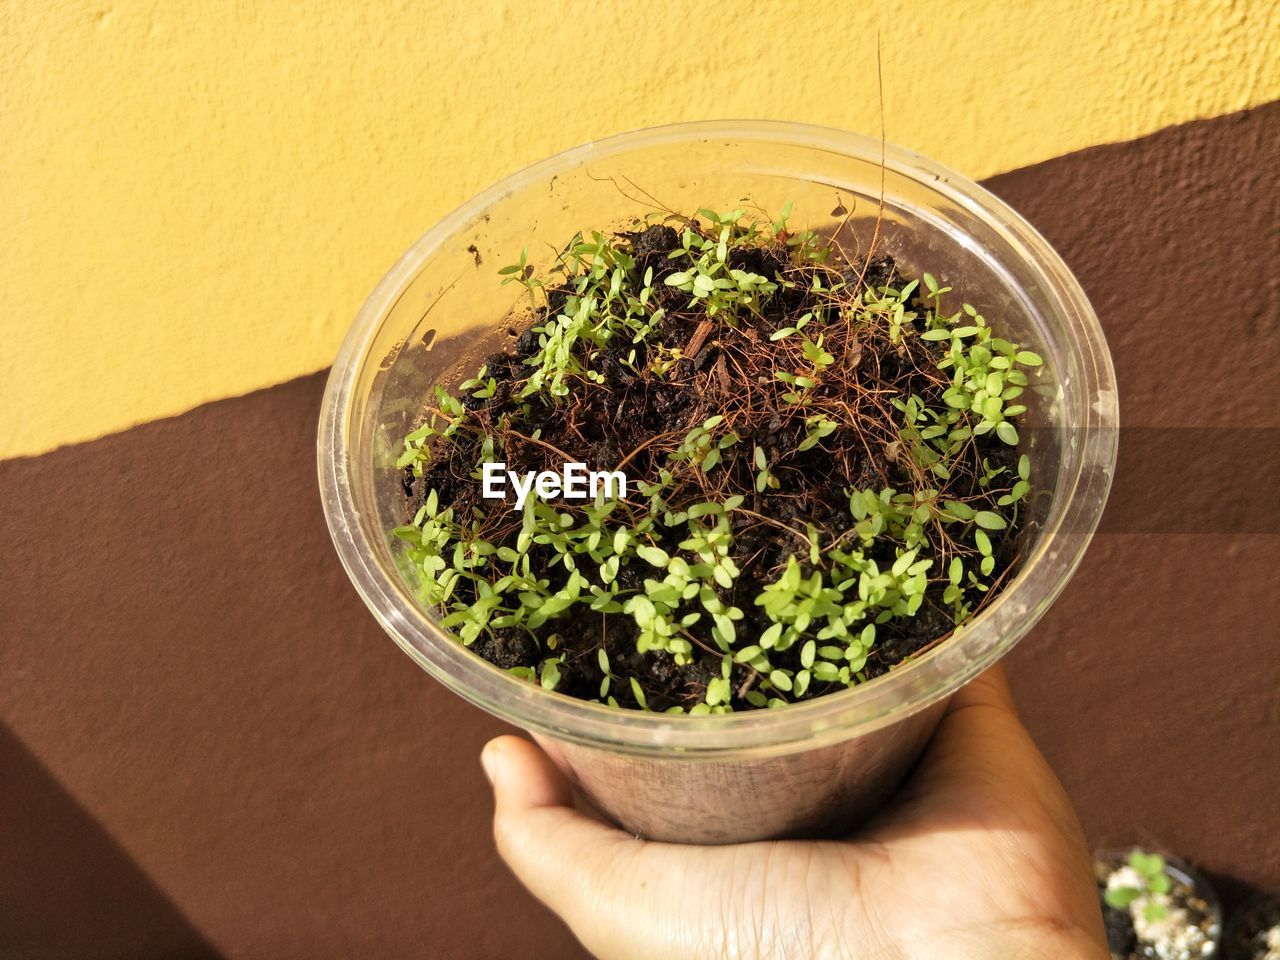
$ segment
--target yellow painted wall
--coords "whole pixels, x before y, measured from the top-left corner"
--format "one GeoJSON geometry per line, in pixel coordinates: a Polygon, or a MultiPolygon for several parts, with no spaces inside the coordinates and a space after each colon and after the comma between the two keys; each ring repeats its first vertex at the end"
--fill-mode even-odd
{"type": "Polygon", "coordinates": [[[1270,0],[1052,0],[1048,2],[688,2],[667,0],[378,2],[374,0],[243,2],[11,0],[0,6],[0,170],[0,226],[0,457],[39,452],[323,368],[367,291],[401,252],[440,216],[484,186],[529,162],[582,141],[640,126],[700,118],[744,116],[800,120],[876,133],[875,32],[882,31],[887,137],[979,177],[1076,149],[1280,98],[1280,21],[1270,0]]]}

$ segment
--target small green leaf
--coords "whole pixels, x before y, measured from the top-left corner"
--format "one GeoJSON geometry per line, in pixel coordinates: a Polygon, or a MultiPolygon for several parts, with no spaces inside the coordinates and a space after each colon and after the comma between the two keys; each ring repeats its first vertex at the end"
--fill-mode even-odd
{"type": "Polygon", "coordinates": [[[997,513],[990,511],[977,511],[974,516],[974,520],[979,526],[992,531],[1002,530],[1007,527],[1007,522],[997,513]]]}
{"type": "Polygon", "coordinates": [[[641,708],[647,710],[647,704],[644,693],[637,680],[633,676],[630,679],[630,685],[635,699],[641,708]]]}
{"type": "Polygon", "coordinates": [[[656,567],[665,568],[670,560],[669,554],[664,550],[655,546],[641,545],[636,547],[635,553],[642,559],[656,567]]]}
{"type": "Polygon", "coordinates": [[[546,661],[542,667],[540,681],[543,688],[554,691],[560,679],[560,672],[558,666],[558,660],[553,658],[546,661]]]}
{"type": "Polygon", "coordinates": [[[1144,918],[1150,923],[1154,923],[1165,918],[1168,913],[1167,907],[1163,904],[1152,901],[1145,904],[1143,908],[1144,918]]]}
{"type": "Polygon", "coordinates": [[[781,636],[783,625],[782,623],[774,623],[761,634],[759,642],[760,646],[766,649],[770,649],[774,647],[781,636]]]}
{"type": "Polygon", "coordinates": [[[1104,897],[1107,904],[1115,909],[1125,909],[1141,895],[1141,891],[1132,887],[1118,887],[1107,890],[1104,897]]]}

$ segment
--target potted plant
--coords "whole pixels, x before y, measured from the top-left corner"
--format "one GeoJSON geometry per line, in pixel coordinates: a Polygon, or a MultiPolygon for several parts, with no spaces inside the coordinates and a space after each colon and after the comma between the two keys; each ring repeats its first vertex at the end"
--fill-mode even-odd
{"type": "Polygon", "coordinates": [[[1224,938],[1226,960],[1280,960],[1280,899],[1272,895],[1256,895],[1231,917],[1227,924],[1224,938]]]}
{"type": "Polygon", "coordinates": [[[1126,852],[1104,852],[1095,857],[1095,871],[1104,913],[1104,920],[1112,956],[1121,960],[1147,958],[1151,960],[1196,960],[1219,956],[1221,941],[1221,911],[1213,891],[1207,881],[1183,861],[1135,848],[1126,852]]]}
{"type": "Polygon", "coordinates": [[[396,464],[404,471],[408,522],[394,530],[423,602],[478,656],[542,687],[615,707],[698,716],[786,706],[869,682],[944,638],[991,601],[1014,570],[1022,506],[1032,489],[1029,458],[1017,450],[1023,394],[1043,359],[1003,337],[969,304],[943,309],[948,289],[930,275],[905,279],[890,257],[846,259],[833,239],[789,229],[787,211],[770,224],[741,209],[685,216],[655,211],[617,234],[575,235],[556,255],[553,275],[538,280],[523,254],[499,273],[530,288],[533,316],[507,318],[519,335],[452,391],[438,384],[396,464]]]}
{"type": "Polygon", "coordinates": [[[1076,565],[1101,512],[1114,460],[1115,384],[1096,319],[1064,266],[1028,225],[979,187],[909,154],[838,132],[778,124],[702,124],[630,134],[550,159],[481,195],[427,234],[373,294],[335,364],[322,414],[320,465],[325,508],[339,553],[373,612],[414,659],[463,696],[529,730],[594,802],[623,825],[651,837],[711,843],[846,828],[881,802],[911,766],[951,692],[1009,649],[1045,609],[1076,565]],[[632,482],[624,494],[590,497],[591,483],[632,482]]]}

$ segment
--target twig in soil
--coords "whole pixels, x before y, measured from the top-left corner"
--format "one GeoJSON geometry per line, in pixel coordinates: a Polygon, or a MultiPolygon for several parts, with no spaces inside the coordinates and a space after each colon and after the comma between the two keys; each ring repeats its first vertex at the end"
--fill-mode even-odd
{"type": "Polygon", "coordinates": [[[696,360],[708,336],[716,325],[711,319],[705,319],[700,322],[684,349],[684,357],[690,361],[696,360]]]}

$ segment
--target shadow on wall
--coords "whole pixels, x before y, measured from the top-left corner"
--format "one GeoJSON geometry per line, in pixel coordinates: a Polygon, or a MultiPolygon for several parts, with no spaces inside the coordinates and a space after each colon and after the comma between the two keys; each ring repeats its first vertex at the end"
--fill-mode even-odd
{"type": "Polygon", "coordinates": [[[7,825],[0,849],[0,926],[5,938],[0,955],[17,958],[30,956],[159,958],[197,960],[221,957],[97,821],[83,809],[5,727],[0,727],[0,770],[4,770],[4,787],[0,794],[0,823],[7,825]]]}

